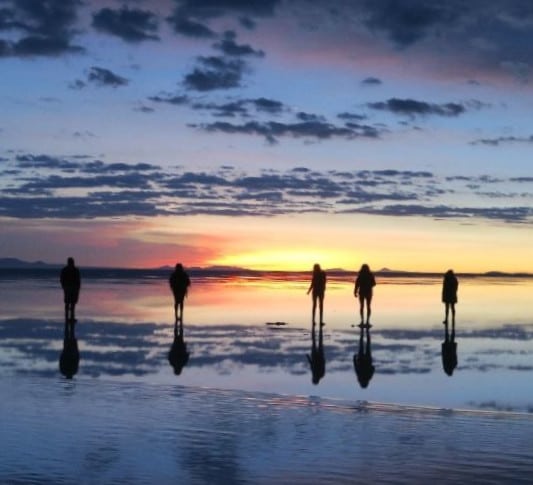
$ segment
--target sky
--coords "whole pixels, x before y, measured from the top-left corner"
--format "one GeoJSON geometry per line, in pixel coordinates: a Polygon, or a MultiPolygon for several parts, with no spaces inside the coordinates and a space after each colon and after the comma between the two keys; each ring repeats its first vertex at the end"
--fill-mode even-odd
{"type": "Polygon", "coordinates": [[[533,102],[533,4],[525,0],[288,1],[274,0],[0,0],[0,256],[60,263],[72,255],[79,266],[152,267],[182,262],[186,266],[232,265],[260,269],[306,270],[316,262],[327,268],[358,269],[362,263],[399,270],[481,272],[494,270],[532,272],[533,173],[532,166],[533,130],[530,125],[533,102]]]}

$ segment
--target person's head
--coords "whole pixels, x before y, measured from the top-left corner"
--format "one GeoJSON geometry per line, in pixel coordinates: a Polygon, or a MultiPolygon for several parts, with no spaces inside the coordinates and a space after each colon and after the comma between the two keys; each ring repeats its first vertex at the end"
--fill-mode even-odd
{"type": "Polygon", "coordinates": [[[365,263],[364,265],[363,263],[360,269],[360,273],[369,273],[370,271],[368,264],[365,263]]]}
{"type": "Polygon", "coordinates": [[[181,263],[177,263],[175,267],[175,270],[178,271],[183,271],[183,265],[181,263]]]}
{"type": "Polygon", "coordinates": [[[449,269],[446,273],[447,276],[453,276],[454,273],[452,269],[449,269]]]}
{"type": "Polygon", "coordinates": [[[315,263],[313,267],[313,272],[316,273],[321,271],[321,268],[319,264],[317,263],[315,263]]]}
{"type": "Polygon", "coordinates": [[[70,266],[74,266],[75,262],[74,264],[74,258],[72,257],[68,257],[67,261],[67,265],[70,266]]]}

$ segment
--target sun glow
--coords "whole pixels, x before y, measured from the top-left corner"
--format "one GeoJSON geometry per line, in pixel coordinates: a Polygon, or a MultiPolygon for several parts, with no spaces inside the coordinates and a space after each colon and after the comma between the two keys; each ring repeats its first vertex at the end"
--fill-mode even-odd
{"type": "Polygon", "coordinates": [[[353,259],[353,254],[348,255],[343,252],[320,249],[315,250],[311,249],[297,250],[299,249],[288,249],[286,250],[279,249],[227,255],[212,262],[217,265],[243,267],[256,270],[272,270],[301,271],[310,270],[315,263],[319,263],[324,268],[333,268],[346,267],[353,259]]]}

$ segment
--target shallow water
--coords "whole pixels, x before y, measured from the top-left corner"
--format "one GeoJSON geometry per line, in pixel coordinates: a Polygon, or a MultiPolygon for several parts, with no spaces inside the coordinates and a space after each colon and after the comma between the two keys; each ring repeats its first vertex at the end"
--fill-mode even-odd
{"type": "MultiPolygon", "coordinates": [[[[80,360],[76,380],[108,380],[157,384],[173,384],[295,395],[460,409],[485,409],[533,412],[533,390],[529,384],[533,365],[533,320],[530,316],[533,278],[462,278],[460,283],[455,340],[457,347],[457,365],[451,377],[444,373],[441,347],[445,337],[440,298],[440,278],[379,278],[373,305],[373,326],[369,332],[375,372],[367,388],[361,387],[354,371],[353,356],[359,351],[359,332],[351,278],[329,279],[325,305],[326,325],[323,329],[324,377],[314,386],[307,357],[311,353],[310,299],[306,294],[308,281],[277,276],[273,278],[195,278],[185,309],[184,337],[191,358],[179,376],[175,375],[166,358],[172,341],[172,298],[165,278],[116,279],[102,278],[84,280],[77,312],[79,320],[76,331],[80,360]]],[[[46,278],[0,278],[0,375],[56,377],[63,343],[62,295],[55,277],[46,278]]]]}
{"type": "Polygon", "coordinates": [[[530,441],[533,430],[533,419],[530,415],[436,410],[354,402],[348,403],[318,398],[281,396],[193,387],[110,382],[91,380],[72,381],[28,377],[21,379],[6,378],[0,381],[0,413],[2,426],[0,483],[191,483],[195,484],[276,483],[424,483],[436,480],[440,483],[530,483],[532,468],[530,441]]]}
{"type": "Polygon", "coordinates": [[[91,279],[83,282],[76,329],[80,366],[71,381],[59,373],[59,360],[63,347],[62,299],[56,278],[22,279],[0,278],[0,483],[208,483],[387,483],[529,483],[533,467],[530,442],[533,430],[533,389],[530,384],[533,367],[533,322],[529,314],[533,280],[470,278],[461,281],[455,339],[458,363],[451,377],[444,373],[441,344],[444,338],[439,279],[380,279],[374,299],[373,327],[369,330],[375,372],[367,388],[362,388],[354,372],[353,357],[358,350],[360,336],[351,280],[339,279],[328,283],[323,332],[325,375],[313,386],[307,357],[312,347],[308,282],[296,279],[210,278],[194,280],[186,308],[184,338],[191,357],[178,376],[166,360],[173,338],[171,295],[164,279],[91,279]]]}

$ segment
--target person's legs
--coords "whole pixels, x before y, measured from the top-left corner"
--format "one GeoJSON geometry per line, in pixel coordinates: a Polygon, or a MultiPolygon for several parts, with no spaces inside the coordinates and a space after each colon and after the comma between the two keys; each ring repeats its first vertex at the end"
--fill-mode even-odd
{"type": "Polygon", "coordinates": [[[368,324],[371,322],[369,322],[371,314],[371,302],[372,298],[371,296],[367,296],[366,300],[366,304],[367,314],[366,323],[368,324]]]}
{"type": "Polygon", "coordinates": [[[319,308],[320,324],[324,323],[323,322],[323,304],[324,296],[322,295],[323,296],[319,296],[319,308]]]}
{"type": "Polygon", "coordinates": [[[361,322],[363,325],[364,321],[364,297],[360,294],[359,293],[360,311],[360,316],[361,322]]]}
{"type": "Polygon", "coordinates": [[[450,306],[451,306],[452,318],[452,323],[454,326],[455,322],[455,303],[451,303],[450,306]]]}
{"type": "Polygon", "coordinates": [[[445,324],[447,324],[448,320],[449,312],[449,303],[445,302],[445,318],[443,322],[445,324]]]}
{"type": "Polygon", "coordinates": [[[183,316],[184,304],[182,299],[179,303],[179,315],[180,327],[182,326],[183,322],[183,316]]]}
{"type": "Polygon", "coordinates": [[[316,313],[317,295],[313,295],[312,300],[312,321],[314,325],[316,323],[315,318],[316,313]]]}

